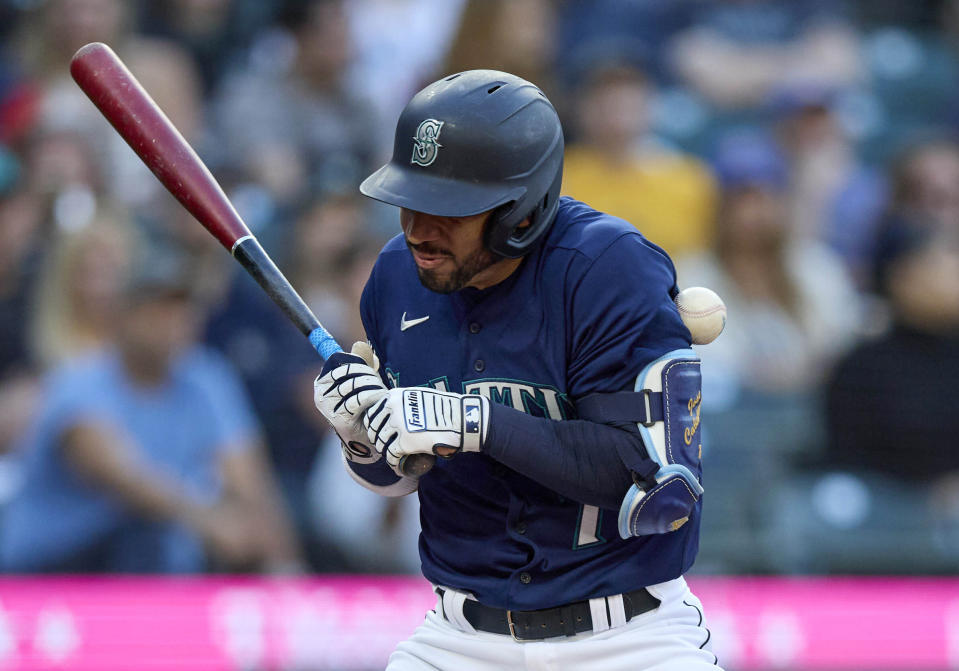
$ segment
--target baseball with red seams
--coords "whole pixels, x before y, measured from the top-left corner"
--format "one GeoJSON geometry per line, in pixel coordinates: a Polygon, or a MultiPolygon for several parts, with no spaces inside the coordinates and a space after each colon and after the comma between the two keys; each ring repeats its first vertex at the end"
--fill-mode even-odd
{"type": "Polygon", "coordinates": [[[719,336],[725,326],[727,313],[726,306],[720,297],[713,291],[704,287],[689,287],[679,292],[674,300],[683,322],[690,332],[693,344],[702,345],[709,344],[719,336]]]}

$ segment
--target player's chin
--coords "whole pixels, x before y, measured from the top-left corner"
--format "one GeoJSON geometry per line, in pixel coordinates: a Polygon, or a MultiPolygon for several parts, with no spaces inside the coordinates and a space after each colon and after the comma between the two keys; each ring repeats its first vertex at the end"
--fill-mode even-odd
{"type": "Polygon", "coordinates": [[[449,273],[439,273],[435,270],[429,269],[418,268],[418,274],[421,284],[430,291],[441,293],[450,293],[456,289],[450,288],[449,273]]]}
{"type": "Polygon", "coordinates": [[[418,268],[418,274],[421,284],[426,288],[431,291],[443,294],[448,294],[462,289],[465,283],[460,282],[455,272],[443,271],[436,269],[430,269],[418,268]]]}

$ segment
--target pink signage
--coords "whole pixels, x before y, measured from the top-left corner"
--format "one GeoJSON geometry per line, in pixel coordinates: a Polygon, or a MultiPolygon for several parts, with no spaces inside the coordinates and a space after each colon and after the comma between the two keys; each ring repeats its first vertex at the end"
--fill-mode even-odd
{"type": "MultiPolygon", "coordinates": [[[[167,670],[200,671],[305,668],[320,670],[382,669],[394,644],[407,637],[435,602],[429,585],[420,578],[334,576],[311,579],[210,577],[184,578],[0,578],[0,671],[69,669],[73,671],[167,670]]],[[[715,651],[726,669],[817,669],[926,670],[959,668],[959,579],[723,578],[694,577],[689,582],[705,605],[715,651]]]]}
{"type": "Polygon", "coordinates": [[[959,579],[808,578],[762,578],[742,579],[690,578],[690,585],[703,602],[714,640],[714,650],[727,667],[738,669],[798,669],[900,671],[959,669],[959,579]]]}

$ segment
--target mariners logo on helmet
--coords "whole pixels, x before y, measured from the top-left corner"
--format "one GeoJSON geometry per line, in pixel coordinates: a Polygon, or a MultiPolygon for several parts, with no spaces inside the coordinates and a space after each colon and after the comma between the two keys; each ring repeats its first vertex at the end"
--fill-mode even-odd
{"type": "Polygon", "coordinates": [[[414,139],[414,146],[411,163],[423,166],[428,166],[434,162],[438,153],[438,149],[443,146],[437,142],[444,122],[433,119],[426,119],[418,125],[414,139]]]}

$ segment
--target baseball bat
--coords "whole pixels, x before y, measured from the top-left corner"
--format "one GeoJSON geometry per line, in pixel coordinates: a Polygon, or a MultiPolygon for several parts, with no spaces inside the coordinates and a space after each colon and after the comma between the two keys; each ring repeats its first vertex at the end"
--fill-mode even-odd
{"type": "MultiPolygon", "coordinates": [[[[305,335],[322,358],[326,359],[343,349],[317,319],[245,224],[206,165],[110,47],[103,43],[95,42],[81,47],[71,59],[70,72],[76,83],[169,192],[230,252],[301,332],[305,335]]],[[[416,478],[430,469],[436,460],[432,455],[416,454],[407,456],[401,465],[403,472],[416,478]]]]}

